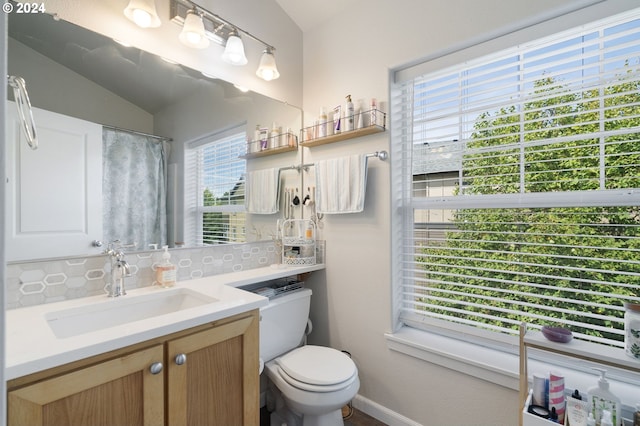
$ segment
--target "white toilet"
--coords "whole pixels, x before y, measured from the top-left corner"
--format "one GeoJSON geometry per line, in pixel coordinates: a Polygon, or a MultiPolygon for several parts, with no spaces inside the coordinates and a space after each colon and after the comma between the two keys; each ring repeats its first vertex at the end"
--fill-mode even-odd
{"type": "Polygon", "coordinates": [[[300,346],[307,328],[311,294],[311,289],[299,288],[289,291],[273,291],[265,288],[255,292],[271,297],[268,305],[260,309],[260,357],[276,398],[276,410],[271,415],[271,425],[304,426],[343,426],[341,408],[354,398],[358,391],[360,384],[356,366],[348,355],[335,349],[325,347],[308,345],[300,346]]]}

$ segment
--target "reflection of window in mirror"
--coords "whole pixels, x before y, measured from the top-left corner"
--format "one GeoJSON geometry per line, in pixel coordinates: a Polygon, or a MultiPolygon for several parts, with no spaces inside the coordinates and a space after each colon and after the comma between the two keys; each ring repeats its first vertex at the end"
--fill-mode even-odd
{"type": "Polygon", "coordinates": [[[222,133],[203,137],[187,145],[185,152],[185,227],[184,234],[187,246],[246,242],[246,215],[244,211],[246,160],[240,157],[245,153],[246,137],[245,129],[236,129],[222,133]]]}

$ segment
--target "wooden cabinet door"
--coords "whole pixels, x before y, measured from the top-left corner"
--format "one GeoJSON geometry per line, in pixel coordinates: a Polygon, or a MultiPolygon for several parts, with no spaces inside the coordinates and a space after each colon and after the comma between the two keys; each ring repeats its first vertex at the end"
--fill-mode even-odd
{"type": "Polygon", "coordinates": [[[12,426],[45,426],[74,425],[83,426],[100,425],[109,426],[142,425],[149,426],[164,425],[164,373],[152,374],[150,366],[163,360],[163,345],[157,345],[152,347],[52,378],[8,392],[8,424],[12,426]]]}
{"type": "Polygon", "coordinates": [[[167,345],[168,393],[168,418],[169,426],[204,426],[208,425],[231,426],[259,426],[259,350],[258,313],[255,311],[249,316],[184,337],[169,341],[167,345]]]}

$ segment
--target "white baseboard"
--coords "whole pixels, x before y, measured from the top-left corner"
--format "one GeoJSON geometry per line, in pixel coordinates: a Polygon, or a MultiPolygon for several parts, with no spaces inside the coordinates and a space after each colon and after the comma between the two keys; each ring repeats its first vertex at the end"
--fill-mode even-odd
{"type": "Polygon", "coordinates": [[[353,406],[357,409],[378,420],[385,423],[390,426],[422,426],[422,425],[383,406],[358,394],[353,401],[353,406]]]}

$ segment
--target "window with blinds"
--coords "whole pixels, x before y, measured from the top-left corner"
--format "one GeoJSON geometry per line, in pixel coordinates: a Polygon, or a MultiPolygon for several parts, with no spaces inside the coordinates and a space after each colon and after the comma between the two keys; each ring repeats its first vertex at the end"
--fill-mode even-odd
{"type": "Polygon", "coordinates": [[[398,214],[403,230],[397,249],[401,252],[399,318],[405,324],[418,327],[443,327],[485,335],[516,334],[520,322],[527,321],[533,328],[548,324],[561,324],[571,329],[577,338],[615,346],[624,346],[623,301],[640,303],[640,12],[636,12],[535,42],[392,85],[393,143],[402,177],[398,214]]]}
{"type": "Polygon", "coordinates": [[[244,205],[246,162],[241,156],[245,154],[246,135],[244,131],[230,135],[207,138],[186,149],[186,220],[185,233],[188,241],[198,245],[208,245],[226,243],[245,242],[246,227],[245,222],[246,218],[244,205]]]}

